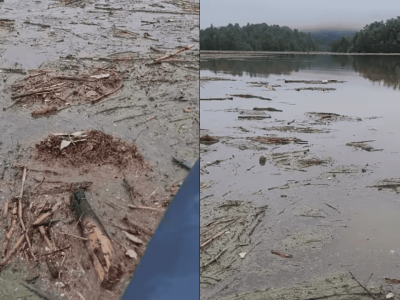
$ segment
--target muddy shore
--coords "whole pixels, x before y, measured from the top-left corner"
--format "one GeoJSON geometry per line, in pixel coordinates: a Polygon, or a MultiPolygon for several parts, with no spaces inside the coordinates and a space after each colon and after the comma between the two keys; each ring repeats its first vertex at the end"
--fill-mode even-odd
{"type": "MultiPolygon", "coordinates": [[[[40,1],[8,1],[0,4],[0,30],[0,97],[2,138],[0,142],[0,205],[3,214],[5,200],[12,204],[21,189],[23,168],[28,168],[23,197],[23,218],[27,224],[42,211],[47,212],[56,201],[64,201],[62,208],[54,218],[60,220],[56,225],[46,224],[46,234],[57,249],[72,245],[66,250],[48,258],[62,273],[58,279],[52,278],[46,260],[35,261],[31,256],[28,245],[22,244],[10,261],[0,272],[0,294],[6,299],[18,299],[24,296],[39,300],[44,295],[50,299],[118,299],[129,281],[158,223],[188,171],[173,161],[172,157],[191,163],[198,159],[199,113],[198,72],[199,68],[198,1],[142,2],[40,1]],[[78,238],[81,234],[77,227],[70,230],[68,226],[79,223],[79,217],[74,216],[69,199],[80,183],[91,183],[84,186],[92,196],[89,201],[113,242],[117,256],[124,265],[123,272],[116,277],[112,289],[105,287],[99,289],[96,273],[70,258],[86,248],[78,238]],[[70,159],[68,164],[38,158],[34,153],[37,146],[58,133],[69,134],[93,130],[107,136],[106,143],[118,145],[122,156],[118,163],[113,159],[100,156],[92,162],[79,159],[80,151],[93,151],[104,141],[98,136],[90,141],[66,141],[69,145],[61,151],[70,159]],[[136,146],[148,167],[142,172],[125,164],[133,157],[126,153],[125,143],[136,146]],[[124,232],[129,228],[144,244],[132,242],[124,232]],[[133,186],[134,198],[127,188],[124,180],[133,186]],[[37,209],[37,204],[48,199],[47,206],[37,209]],[[126,256],[127,250],[134,250],[137,255],[126,256]],[[142,229],[134,228],[133,223],[138,224],[142,229]],[[69,233],[74,236],[63,235],[60,231],[69,233]],[[134,223],[126,222],[125,215],[134,223]]],[[[30,238],[37,241],[35,251],[44,255],[47,245],[42,246],[43,238],[33,227],[30,238]]],[[[10,228],[6,220],[13,217],[11,212],[2,222],[1,241],[10,228]]],[[[10,250],[18,237],[12,236],[10,250]]]]}

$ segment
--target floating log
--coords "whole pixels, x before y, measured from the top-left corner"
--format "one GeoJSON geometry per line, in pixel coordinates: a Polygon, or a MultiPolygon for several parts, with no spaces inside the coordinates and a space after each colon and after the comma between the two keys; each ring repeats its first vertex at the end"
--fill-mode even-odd
{"type": "Polygon", "coordinates": [[[239,119],[255,120],[260,120],[268,118],[271,118],[271,116],[238,116],[239,119]]]}

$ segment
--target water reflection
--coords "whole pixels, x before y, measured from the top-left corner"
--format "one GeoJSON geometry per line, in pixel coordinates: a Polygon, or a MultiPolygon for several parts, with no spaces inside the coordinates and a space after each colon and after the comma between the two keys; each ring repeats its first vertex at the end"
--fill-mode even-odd
{"type": "Polygon", "coordinates": [[[338,69],[346,69],[353,70],[358,73],[364,78],[376,83],[381,83],[385,86],[400,90],[400,56],[342,56],[320,55],[277,55],[263,58],[229,59],[210,59],[201,61],[201,70],[208,70],[214,72],[215,74],[219,72],[228,73],[234,76],[242,76],[247,73],[250,77],[262,77],[266,78],[270,75],[289,75],[293,72],[297,72],[300,70],[327,69],[325,68],[338,69]]]}

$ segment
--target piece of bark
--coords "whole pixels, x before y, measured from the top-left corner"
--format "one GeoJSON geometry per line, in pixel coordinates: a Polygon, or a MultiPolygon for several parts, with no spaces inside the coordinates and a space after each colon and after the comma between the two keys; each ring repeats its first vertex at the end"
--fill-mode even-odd
{"type": "Polygon", "coordinates": [[[12,222],[10,230],[9,230],[4,239],[2,245],[2,258],[4,258],[6,256],[9,243],[13,233],[17,227],[17,205],[14,205],[14,207],[12,213],[13,213],[12,218],[12,222]]]}
{"type": "Polygon", "coordinates": [[[39,230],[43,237],[47,245],[50,249],[50,250],[54,250],[54,248],[52,244],[48,238],[45,231],[44,226],[38,226],[39,230]]]}
{"type": "Polygon", "coordinates": [[[4,204],[3,217],[4,218],[6,218],[8,213],[8,208],[9,204],[7,199],[4,204]]]}
{"type": "Polygon", "coordinates": [[[45,221],[48,217],[55,213],[61,205],[62,204],[61,200],[60,202],[58,202],[53,206],[51,211],[44,214],[39,217],[32,225],[33,226],[37,226],[41,223],[45,221]]]}
{"type": "Polygon", "coordinates": [[[128,218],[127,214],[123,219],[130,227],[133,227],[138,229],[144,233],[149,236],[152,236],[153,234],[154,233],[150,230],[146,228],[142,225],[128,218]]]}
{"type": "Polygon", "coordinates": [[[124,232],[125,234],[128,239],[135,243],[140,244],[144,244],[144,242],[139,238],[125,231],[124,232]]]}
{"type": "Polygon", "coordinates": [[[59,276],[59,272],[55,265],[51,262],[47,261],[46,263],[50,272],[51,276],[55,279],[57,279],[59,276]]]}
{"type": "Polygon", "coordinates": [[[278,251],[272,250],[271,253],[279,256],[283,258],[291,258],[294,256],[290,254],[285,252],[278,251]]]}
{"type": "Polygon", "coordinates": [[[73,193],[72,205],[74,208],[77,216],[80,216],[80,225],[83,237],[88,239],[84,242],[88,251],[89,257],[92,262],[100,280],[102,283],[110,268],[112,259],[115,253],[115,252],[112,246],[111,240],[101,222],[88,203],[84,190],[78,190],[73,193]]]}
{"type": "Polygon", "coordinates": [[[5,266],[6,266],[8,262],[11,258],[12,256],[17,250],[21,244],[24,239],[24,235],[22,234],[12,249],[0,262],[0,270],[5,266]]]}

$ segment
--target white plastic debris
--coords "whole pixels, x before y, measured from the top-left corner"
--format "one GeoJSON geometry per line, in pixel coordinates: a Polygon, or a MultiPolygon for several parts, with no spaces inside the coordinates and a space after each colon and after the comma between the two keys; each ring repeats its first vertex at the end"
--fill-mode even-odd
{"type": "Polygon", "coordinates": [[[329,81],[327,80],[322,80],[322,83],[327,83],[329,81]]]}
{"type": "Polygon", "coordinates": [[[246,256],[246,252],[241,252],[243,253],[239,253],[239,255],[242,259],[243,258],[246,256]]]}
{"type": "Polygon", "coordinates": [[[393,293],[389,293],[386,295],[386,299],[389,299],[394,298],[394,294],[393,293]]]}

